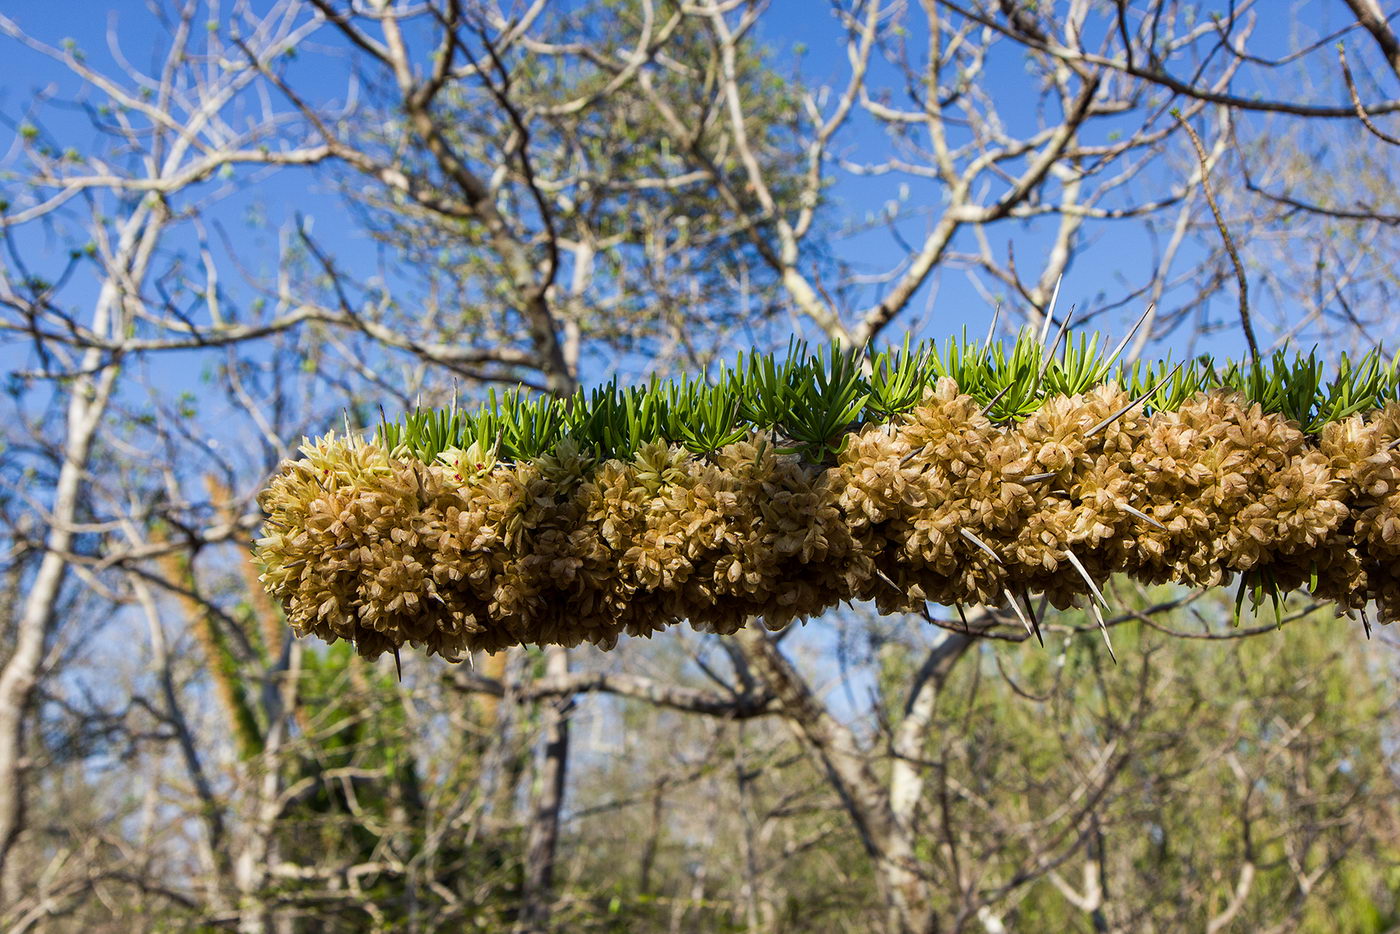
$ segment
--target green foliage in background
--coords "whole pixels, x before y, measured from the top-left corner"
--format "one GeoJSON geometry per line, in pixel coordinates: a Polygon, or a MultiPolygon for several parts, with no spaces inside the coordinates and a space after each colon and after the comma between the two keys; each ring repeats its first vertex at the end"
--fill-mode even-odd
{"type": "MultiPolygon", "coordinates": [[[[1064,632],[1046,637],[1046,649],[983,644],[974,663],[957,667],[941,691],[925,754],[952,791],[930,823],[919,861],[937,876],[952,877],[960,864],[982,866],[984,887],[994,887],[1061,850],[1040,851],[1047,840],[1059,840],[1068,857],[1055,871],[1070,890],[1085,894],[1085,863],[1098,863],[1105,888],[1102,916],[1073,903],[1048,876],[1038,880],[1002,919],[1008,931],[1199,930],[1229,903],[1247,859],[1255,868],[1247,898],[1228,930],[1379,934],[1400,924],[1400,851],[1367,832],[1397,819],[1393,804],[1374,804],[1393,784],[1385,723],[1394,716],[1391,659],[1375,644],[1344,637],[1346,622],[1327,610],[1293,605],[1285,637],[1229,641],[1184,638],[1143,625],[1118,629],[1119,661],[1113,664],[1101,644],[1064,632]],[[1076,821],[1107,773],[1117,775],[1096,802],[1087,832],[1076,821]]],[[[897,718],[923,653],[902,641],[888,643],[879,654],[878,694],[886,714],[897,718]]],[[[1228,595],[1214,594],[1156,620],[1172,632],[1202,633],[1205,620],[1229,615],[1228,595]]],[[[1123,587],[1118,596],[1140,611],[1183,595],[1168,585],[1141,593],[1123,587]]],[[[1067,610],[1056,618],[1067,629],[1094,625],[1084,612],[1067,610]]],[[[956,914],[955,896],[949,894],[942,916],[956,914]]]]}

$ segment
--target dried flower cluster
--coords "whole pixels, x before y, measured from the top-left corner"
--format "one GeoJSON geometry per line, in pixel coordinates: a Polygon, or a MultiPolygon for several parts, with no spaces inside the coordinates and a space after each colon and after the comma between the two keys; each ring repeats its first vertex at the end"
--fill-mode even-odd
{"type": "Polygon", "coordinates": [[[937,604],[997,603],[1038,592],[1063,609],[1115,572],[1144,581],[1215,586],[1242,572],[1284,590],[1304,587],[1349,609],[1375,600],[1384,621],[1400,617],[1400,403],[1327,423],[1315,437],[1233,392],[1196,393],[1174,410],[1143,411],[1114,383],[1074,396],[1053,396],[1014,427],[992,423],[979,403],[944,377],[907,413],[853,432],[833,464],[815,466],[756,431],[703,457],[657,441],[642,446],[633,459],[598,462],[567,440],[532,462],[498,464],[478,445],[446,451],[431,464],[362,440],[330,436],[306,445],[263,494],[269,527],[257,547],[267,590],[282,602],[297,633],[350,640],[371,657],[407,643],[447,656],[523,643],[613,645],[621,633],[647,635],[685,619],[702,631],[732,632],[756,615],[774,629],[847,600],[873,600],[883,613],[937,604]]]}

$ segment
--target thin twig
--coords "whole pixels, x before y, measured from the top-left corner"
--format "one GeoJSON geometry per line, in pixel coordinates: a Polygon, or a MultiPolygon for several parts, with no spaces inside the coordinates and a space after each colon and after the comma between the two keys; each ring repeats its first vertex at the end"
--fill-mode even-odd
{"type": "Polygon", "coordinates": [[[1260,355],[1249,312],[1247,278],[1236,247],[1225,223],[1209,181],[1209,158],[1201,139],[1179,111],[1173,109],[1172,114],[1184,129],[1195,147],[1201,167],[1201,186],[1234,269],[1239,289],[1239,310],[1242,325],[1252,358],[1256,363],[1260,355]]]}
{"type": "Polygon", "coordinates": [[[1400,146],[1400,139],[1386,133],[1377,127],[1368,114],[1360,98],[1359,93],[1347,61],[1344,47],[1340,42],[1337,47],[1341,67],[1354,109],[1358,118],[1365,128],[1378,138],[1391,145],[1400,146]]]}

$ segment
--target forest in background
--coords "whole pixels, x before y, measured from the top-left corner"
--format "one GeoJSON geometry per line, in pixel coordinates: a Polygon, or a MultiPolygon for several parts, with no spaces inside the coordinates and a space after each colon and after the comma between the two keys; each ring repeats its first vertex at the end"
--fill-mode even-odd
{"type": "Polygon", "coordinates": [[[1232,592],[1109,583],[1115,664],[1089,615],[1041,609],[1042,648],[1008,606],[890,616],[852,605],[776,634],[754,625],[726,638],[683,630],[600,650],[522,647],[453,664],[409,654],[367,662],[346,645],[294,639],[248,557],[263,518],[256,496],[303,438],[513,386],[560,395],[610,379],[710,375],[749,347],[780,351],[792,336],[873,348],[995,325],[1003,338],[1074,308],[1074,332],[1135,333],[1126,360],[1316,348],[1326,360],[1393,343],[1400,93],[1400,10],[1377,1],[963,0],[158,0],[104,4],[101,16],[0,3],[0,46],[10,62],[0,93],[0,931],[791,931],[1380,932],[1400,929],[1400,804],[1392,689],[1400,640],[1300,595],[1237,618],[1232,592]]]}

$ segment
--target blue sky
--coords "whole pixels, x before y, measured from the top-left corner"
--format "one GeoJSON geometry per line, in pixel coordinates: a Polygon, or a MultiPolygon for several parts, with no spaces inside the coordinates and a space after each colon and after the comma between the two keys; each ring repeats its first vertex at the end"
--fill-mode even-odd
{"type": "MultiPolygon", "coordinates": [[[[322,173],[291,170],[262,178],[241,172],[230,182],[207,185],[219,198],[208,213],[257,260],[251,271],[264,277],[272,272],[276,232],[300,217],[344,269],[373,270],[378,255],[367,234],[349,219],[344,205],[322,173]]],[[[910,177],[863,178],[836,171],[826,221],[835,253],[857,270],[875,272],[889,268],[905,251],[905,243],[918,243],[944,195],[938,182],[910,177]],[[850,236],[840,233],[893,203],[899,203],[904,216],[894,227],[850,236]]],[[[142,0],[35,3],[30,0],[0,0],[0,10],[41,41],[60,46],[71,39],[97,69],[115,72],[118,67],[107,42],[109,28],[119,36],[122,56],[147,71],[157,65],[161,31],[142,0]]],[[[82,150],[93,138],[86,113],[57,103],[79,87],[63,66],[4,38],[7,65],[0,82],[0,168],[14,161],[14,133],[34,109],[57,146],[82,150]]],[[[841,30],[827,3],[810,0],[774,0],[759,34],[780,69],[798,69],[809,85],[841,87],[847,72],[841,30]]],[[[1067,269],[1060,305],[1087,308],[1121,291],[1118,281],[1141,282],[1155,259],[1151,238],[1139,222],[1104,222],[1085,228],[1083,254],[1067,269]]],[[[897,343],[906,327],[923,336],[942,337],[964,328],[980,336],[991,311],[965,270],[949,268],[938,271],[886,338],[897,343]]],[[[1016,49],[1007,46],[993,55],[985,85],[1010,127],[1030,126],[1037,118],[1037,102],[1016,49]]],[[[1263,17],[1253,39],[1260,54],[1281,54],[1300,38],[1330,31],[1337,4],[1311,2],[1288,5],[1298,15],[1263,17]]],[[[317,51],[344,48],[333,35],[320,34],[291,70],[291,83],[311,93],[337,94],[342,86],[332,58],[317,51]]],[[[157,396],[202,391],[201,371],[211,363],[209,354],[167,354],[156,363],[151,385],[157,396]]],[[[992,230],[993,246],[1000,253],[1013,240],[1020,265],[1033,269],[1048,244],[1051,221],[1003,223],[992,230]]],[[[834,151],[849,159],[878,159],[891,149],[881,129],[858,111],[848,130],[838,137],[834,151]]],[[[78,241],[65,239],[61,227],[34,227],[16,234],[27,257],[44,257],[53,268],[78,241]]],[[[1238,355],[1244,348],[1237,328],[1228,327],[1203,344],[1190,342],[1187,330],[1171,336],[1156,348],[1177,355],[1208,350],[1219,355],[1238,355]]],[[[648,360],[595,357],[583,375],[588,382],[605,380],[609,366],[622,368],[625,377],[639,375],[648,360]]],[[[1096,321],[1095,326],[1118,334],[1141,312],[1142,302],[1131,302],[1096,321]]],[[[0,364],[33,366],[33,355],[27,345],[0,336],[0,364]]],[[[1235,320],[1233,293],[1227,289],[1207,301],[1204,314],[1219,323],[1235,320]]],[[[76,309],[92,298],[92,283],[77,275],[64,295],[76,309]]],[[[1188,165],[1180,161],[1169,171],[1143,177],[1142,186],[1165,191],[1181,180],[1172,172],[1188,165]]],[[[894,70],[877,59],[871,82],[899,87],[894,70]]],[[[1263,92],[1244,71],[1235,90],[1241,93],[1263,92]]],[[[196,255],[198,245],[191,234],[170,247],[196,255]]],[[[234,275],[224,275],[222,283],[236,302],[239,288],[234,275]]],[[[1178,262],[1187,267],[1200,251],[1188,245],[1178,262]]],[[[992,293],[1006,292],[999,284],[979,274],[992,293]]],[[[879,295],[870,290],[859,305],[879,295]]]]}

